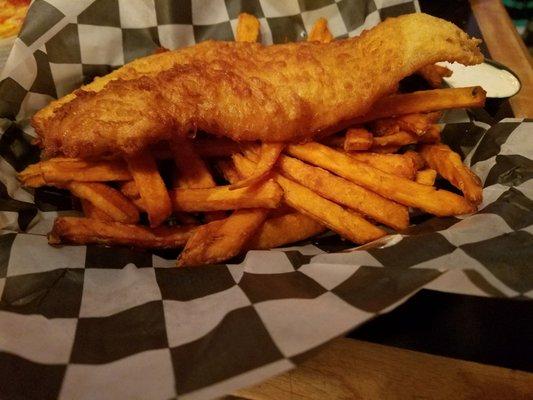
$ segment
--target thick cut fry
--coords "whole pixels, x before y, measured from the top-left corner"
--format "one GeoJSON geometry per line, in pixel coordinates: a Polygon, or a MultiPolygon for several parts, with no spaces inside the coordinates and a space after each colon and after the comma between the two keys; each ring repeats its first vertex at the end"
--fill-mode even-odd
{"type": "Polygon", "coordinates": [[[110,216],[93,205],[92,203],[85,199],[80,199],[81,204],[84,215],[88,218],[95,219],[102,221],[112,221],[114,220],[110,216]]]}
{"type": "MultiPolygon", "coordinates": [[[[417,152],[412,150],[410,150],[403,153],[403,157],[411,159],[416,170],[419,170],[425,167],[425,162],[421,155],[417,152]]],[[[379,167],[376,168],[380,169],[379,167]]],[[[389,171],[384,171],[387,172],[389,171]]]]}
{"type": "Polygon", "coordinates": [[[113,220],[119,222],[132,224],[138,222],[139,218],[139,213],[136,207],[124,196],[118,191],[102,183],[90,182],[70,182],[64,186],[74,195],[91,203],[101,211],[108,215],[113,220]]]}
{"type": "Polygon", "coordinates": [[[352,128],[347,131],[343,146],[345,151],[359,151],[368,150],[372,146],[373,142],[373,135],[367,130],[363,128],[352,128]]]}
{"type": "Polygon", "coordinates": [[[416,172],[415,164],[411,158],[404,155],[396,154],[379,154],[367,152],[356,152],[352,153],[349,153],[350,157],[356,160],[367,164],[384,172],[403,177],[410,180],[414,179],[416,172]]]}
{"type": "Polygon", "coordinates": [[[282,246],[288,244],[298,242],[309,238],[325,231],[326,227],[321,224],[314,219],[308,216],[298,212],[290,212],[285,214],[268,218],[258,230],[248,244],[248,249],[268,249],[282,246]]]}
{"type": "Polygon", "coordinates": [[[94,219],[74,217],[59,217],[55,220],[53,228],[48,238],[50,244],[56,245],[65,243],[80,244],[89,244],[122,245],[141,248],[156,249],[170,249],[183,247],[188,239],[196,228],[195,226],[149,228],[137,225],[133,225],[107,221],[101,221],[94,219]]]}
{"type": "Polygon", "coordinates": [[[246,210],[237,210],[232,215],[225,219],[208,223],[197,228],[189,240],[177,261],[178,267],[191,266],[195,266],[220,262],[224,261],[233,257],[240,253],[246,248],[247,243],[264,221],[268,213],[267,209],[250,209],[246,210]]]}
{"type": "Polygon", "coordinates": [[[439,120],[442,115],[442,112],[432,112],[430,113],[418,113],[401,115],[392,119],[397,122],[399,129],[409,132],[413,133],[419,136],[424,135],[430,127],[433,124],[439,120]]]}
{"type": "Polygon", "coordinates": [[[434,88],[438,88],[442,86],[443,78],[448,77],[452,75],[452,71],[445,67],[439,65],[433,64],[429,64],[424,67],[420,68],[417,72],[417,74],[423,77],[427,81],[430,86],[434,88]]]}
{"type": "Polygon", "coordinates": [[[415,180],[417,183],[430,186],[434,186],[435,181],[437,174],[437,173],[434,169],[428,168],[430,169],[426,169],[418,171],[417,172],[415,180]]]}
{"type": "Polygon", "coordinates": [[[255,16],[245,13],[240,13],[238,19],[236,38],[236,42],[257,42],[259,37],[260,29],[260,25],[259,21],[255,16]]]}
{"type": "Polygon", "coordinates": [[[232,190],[231,185],[205,189],[174,189],[171,193],[172,203],[176,211],[198,212],[205,211],[230,210],[245,208],[256,208],[260,207],[269,208],[273,208],[277,207],[282,197],[282,192],[279,186],[273,180],[269,180],[264,183],[256,186],[237,189],[232,190]]]}
{"type": "Polygon", "coordinates": [[[65,158],[54,158],[30,166],[20,173],[19,177],[25,186],[32,187],[36,187],[48,184],[61,183],[71,181],[90,182],[130,180],[131,176],[126,164],[122,161],[87,161],[79,159],[65,158]]]}
{"type": "Polygon", "coordinates": [[[140,194],[145,211],[147,212],[151,227],[155,227],[161,224],[172,212],[172,207],[168,193],[164,183],[158,171],[155,160],[149,153],[128,158],[128,164],[129,168],[140,194]]]}
{"type": "Polygon", "coordinates": [[[201,157],[208,158],[214,158],[231,156],[233,154],[240,151],[240,147],[238,143],[234,141],[228,139],[220,138],[214,139],[198,139],[194,141],[194,146],[196,151],[201,157]]]}
{"type": "Polygon", "coordinates": [[[400,131],[391,135],[374,137],[373,142],[372,149],[377,148],[389,147],[402,146],[419,142],[418,141],[418,137],[410,132],[400,131]]]}
{"type": "Polygon", "coordinates": [[[421,91],[405,94],[397,94],[382,98],[373,105],[371,111],[362,117],[349,121],[352,123],[357,124],[397,115],[428,112],[459,108],[476,108],[483,107],[487,93],[479,86],[474,87],[458,88],[437,89],[425,91],[421,91]]]}
{"type": "Polygon", "coordinates": [[[437,173],[446,179],[456,187],[462,191],[467,199],[475,205],[479,205],[482,200],[482,185],[480,179],[466,166],[462,163],[461,158],[458,154],[450,149],[447,145],[441,144],[425,145],[421,147],[420,152],[421,155],[429,166],[437,171],[437,173]]]}
{"type": "Polygon", "coordinates": [[[310,41],[315,41],[323,43],[330,43],[334,38],[328,28],[328,24],[326,18],[319,18],[315,23],[312,28],[307,40],[310,41]]]}
{"type": "Polygon", "coordinates": [[[284,191],[284,199],[286,203],[300,212],[313,218],[347,239],[359,244],[363,244],[379,238],[387,234],[386,232],[367,221],[355,212],[347,210],[335,203],[320,196],[311,190],[277,173],[276,179],[284,191]]]}
{"type": "MultiPolygon", "coordinates": [[[[240,188],[253,185],[265,179],[274,166],[285,145],[281,143],[262,143],[259,153],[259,158],[254,173],[246,177],[242,180],[233,184],[232,183],[232,188],[240,188]]],[[[249,149],[253,152],[255,150],[249,149]]]]}
{"type": "Polygon", "coordinates": [[[383,119],[378,119],[370,123],[370,128],[375,137],[378,136],[385,136],[394,134],[400,132],[400,127],[397,118],[381,118],[383,119]]]}
{"type": "Polygon", "coordinates": [[[402,230],[408,227],[409,221],[408,209],[404,206],[384,198],[377,194],[342,178],[336,176],[321,168],[312,166],[294,158],[286,156],[281,156],[278,162],[278,168],[283,175],[304,186],[310,189],[323,197],[359,212],[375,220],[391,227],[397,230],[402,230]]]}
{"type": "Polygon", "coordinates": [[[315,142],[301,145],[291,145],[287,147],[287,151],[290,155],[328,170],[382,196],[408,206],[419,208],[425,211],[438,216],[446,216],[468,214],[477,209],[464,198],[453,193],[443,190],[437,190],[433,187],[425,186],[409,180],[383,172],[366,164],[357,161],[346,154],[339,152],[315,142]]]}
{"type": "Polygon", "coordinates": [[[208,168],[203,160],[196,153],[194,147],[190,141],[186,139],[178,141],[172,145],[172,149],[176,166],[178,171],[178,175],[176,181],[176,187],[183,188],[208,188],[216,186],[215,182],[208,168]]]}

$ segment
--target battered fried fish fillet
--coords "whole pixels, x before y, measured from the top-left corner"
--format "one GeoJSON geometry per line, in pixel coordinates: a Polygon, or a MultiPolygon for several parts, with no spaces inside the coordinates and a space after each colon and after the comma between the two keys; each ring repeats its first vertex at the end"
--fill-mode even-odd
{"type": "Polygon", "coordinates": [[[364,114],[376,100],[392,91],[400,80],[426,65],[441,61],[456,61],[466,65],[479,63],[484,59],[477,47],[479,41],[471,38],[452,23],[424,14],[411,14],[387,20],[359,37],[325,44],[314,42],[290,43],[265,47],[256,43],[219,42],[209,41],[184,49],[158,54],[137,60],[114,72],[53,103],[35,115],[33,122],[47,156],[59,154],[75,157],[121,156],[135,153],[160,140],[171,141],[198,129],[240,141],[297,141],[310,138],[330,127],[364,114]]]}

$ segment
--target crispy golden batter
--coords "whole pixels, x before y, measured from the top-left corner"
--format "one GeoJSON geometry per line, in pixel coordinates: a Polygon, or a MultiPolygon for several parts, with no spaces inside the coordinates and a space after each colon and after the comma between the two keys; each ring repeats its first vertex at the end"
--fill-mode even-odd
{"type": "Polygon", "coordinates": [[[299,140],[309,138],[338,123],[365,114],[376,100],[394,90],[399,80],[426,65],[441,61],[457,61],[468,65],[482,62],[482,56],[477,47],[479,41],[470,38],[453,24],[424,14],[412,14],[387,20],[358,38],[341,40],[326,44],[314,42],[290,43],[265,47],[256,43],[205,42],[185,49],[158,54],[138,60],[54,103],[37,113],[33,120],[46,155],[60,154],[84,157],[133,154],[160,140],[172,140],[198,129],[240,141],[259,140],[267,142],[299,140]]]}

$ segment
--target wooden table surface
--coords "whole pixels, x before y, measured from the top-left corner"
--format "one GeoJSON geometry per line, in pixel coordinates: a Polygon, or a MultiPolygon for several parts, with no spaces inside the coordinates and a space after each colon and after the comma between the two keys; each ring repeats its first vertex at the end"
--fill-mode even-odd
{"type": "MultiPolygon", "coordinates": [[[[533,374],[520,371],[438,356],[351,339],[339,338],[318,350],[317,354],[292,371],[271,379],[256,386],[238,391],[234,395],[238,398],[253,400],[268,400],[363,399],[367,400],[412,399],[533,399],[533,374]]],[[[533,73],[531,57],[502,4],[500,0],[470,0],[471,6],[492,58],[508,66],[519,75],[522,85],[521,92],[510,100],[513,111],[517,117],[533,117],[533,73]]]]}

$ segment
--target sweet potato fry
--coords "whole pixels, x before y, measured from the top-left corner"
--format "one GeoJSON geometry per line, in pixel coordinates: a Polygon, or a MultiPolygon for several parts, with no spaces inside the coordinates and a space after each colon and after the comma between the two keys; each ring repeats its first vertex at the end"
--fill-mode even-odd
{"type": "Polygon", "coordinates": [[[326,18],[319,18],[315,23],[312,28],[307,40],[310,41],[317,41],[323,43],[329,43],[335,39],[329,30],[326,18]]]}
{"type": "Polygon", "coordinates": [[[224,261],[233,257],[240,253],[245,248],[247,243],[264,221],[268,213],[267,209],[247,209],[235,211],[232,215],[225,219],[212,222],[197,228],[187,242],[185,247],[177,261],[178,267],[191,266],[195,266],[220,262],[224,261]]]}
{"type": "Polygon", "coordinates": [[[372,146],[373,142],[373,135],[367,130],[363,128],[350,128],[346,133],[346,134],[343,146],[345,151],[359,151],[368,150],[372,146]]]}
{"type": "Polygon", "coordinates": [[[175,187],[184,188],[208,188],[216,186],[215,182],[206,164],[197,154],[191,142],[187,139],[184,139],[172,144],[172,150],[178,174],[175,184],[175,187]]]}
{"type": "Polygon", "coordinates": [[[461,190],[467,199],[472,203],[476,205],[480,204],[482,200],[482,185],[480,180],[468,167],[463,164],[459,154],[451,150],[447,145],[441,144],[423,145],[420,150],[421,155],[429,166],[437,171],[437,173],[446,179],[456,187],[461,190]]]}
{"type": "Polygon", "coordinates": [[[365,115],[349,122],[354,124],[358,124],[378,119],[397,115],[428,112],[458,108],[474,108],[481,107],[485,104],[486,93],[480,86],[475,87],[457,88],[437,89],[425,91],[421,91],[405,94],[397,94],[382,98],[373,105],[370,112],[365,115]]]}
{"type": "Polygon", "coordinates": [[[278,162],[279,171],[285,176],[317,193],[321,196],[334,202],[350,208],[375,220],[391,227],[397,230],[402,230],[408,227],[409,221],[408,209],[404,206],[384,198],[377,194],[342,178],[336,176],[321,168],[315,167],[305,163],[297,159],[283,155],[278,162]]]}
{"type": "Polygon", "coordinates": [[[195,212],[225,210],[231,210],[245,208],[255,208],[259,207],[270,208],[276,208],[282,197],[282,192],[279,186],[273,180],[269,180],[259,185],[232,190],[231,185],[205,189],[175,189],[171,191],[171,197],[174,210],[179,211],[195,212]]]}
{"type": "Polygon", "coordinates": [[[280,174],[276,174],[276,180],[284,190],[284,199],[287,204],[300,212],[313,218],[347,239],[359,244],[363,244],[384,236],[386,232],[367,221],[355,212],[345,209],[339,205],[324,198],[304,186],[289,179],[280,174]]]}
{"type": "Polygon", "coordinates": [[[29,187],[36,187],[48,184],[61,183],[71,181],[90,182],[131,180],[131,175],[126,165],[123,161],[87,161],[79,159],[65,158],[55,158],[46,161],[42,161],[27,168],[19,174],[19,177],[24,184],[29,187]]]}
{"type": "MultiPolygon", "coordinates": [[[[231,185],[235,189],[253,185],[265,179],[274,166],[285,145],[281,143],[263,143],[260,148],[258,155],[259,156],[254,173],[247,176],[242,180],[231,185]]],[[[254,149],[248,149],[253,152],[254,152],[254,149]]]]}
{"type": "Polygon", "coordinates": [[[398,132],[390,135],[384,136],[378,136],[373,139],[372,150],[375,148],[378,148],[402,146],[410,144],[417,143],[418,137],[411,133],[403,131],[398,132]]]}
{"type": "MultiPolygon", "coordinates": [[[[425,166],[425,162],[424,160],[419,153],[412,150],[409,150],[402,154],[403,158],[408,158],[412,161],[414,166],[416,170],[420,170],[421,169],[425,166]]],[[[390,171],[386,171],[384,172],[388,172],[390,171]]],[[[379,167],[376,168],[380,169],[379,167]]]]}
{"type": "Polygon", "coordinates": [[[441,112],[433,112],[429,113],[418,113],[401,115],[393,119],[397,122],[400,129],[409,132],[413,133],[419,136],[424,135],[430,127],[433,124],[439,120],[442,114],[441,112]]]}
{"type": "Polygon", "coordinates": [[[462,197],[450,192],[419,184],[410,180],[386,173],[354,159],[347,155],[317,143],[313,142],[301,145],[289,145],[286,150],[290,155],[328,170],[344,178],[379,194],[384,197],[405,205],[418,208],[438,216],[445,216],[466,214],[475,211],[475,207],[462,197]]]}
{"type": "Polygon", "coordinates": [[[427,81],[430,86],[434,88],[438,88],[442,86],[443,78],[448,77],[452,75],[452,71],[445,67],[438,65],[434,64],[430,64],[418,70],[417,74],[423,77],[427,81]]]}
{"type": "Polygon", "coordinates": [[[201,157],[208,158],[216,158],[230,156],[234,153],[240,151],[240,147],[238,143],[234,141],[228,139],[218,138],[213,138],[209,139],[196,139],[194,142],[194,146],[196,151],[201,157]]]}
{"type": "Polygon", "coordinates": [[[95,219],[72,217],[59,217],[55,220],[53,228],[48,237],[49,243],[55,245],[67,243],[78,244],[89,244],[122,245],[141,248],[156,249],[170,249],[183,247],[188,239],[196,228],[194,226],[149,228],[141,226],[108,221],[102,221],[95,219]]]}
{"type": "Polygon", "coordinates": [[[245,13],[240,13],[238,19],[236,38],[236,42],[257,42],[259,37],[260,29],[260,25],[259,21],[255,16],[245,13]]]}
{"type": "Polygon", "coordinates": [[[102,221],[113,221],[113,218],[112,218],[104,212],[100,210],[96,207],[89,201],[85,199],[80,199],[81,204],[83,212],[86,218],[96,219],[102,221]]]}
{"type": "Polygon", "coordinates": [[[428,168],[430,169],[418,170],[416,176],[415,181],[420,184],[431,186],[434,186],[435,181],[437,173],[434,169],[428,168]]]}
{"type": "Polygon", "coordinates": [[[315,219],[301,213],[293,211],[282,215],[270,217],[270,215],[258,230],[248,244],[248,249],[269,249],[304,240],[321,233],[325,231],[326,227],[319,223],[315,219]]]}
{"type": "Polygon", "coordinates": [[[379,154],[368,152],[352,152],[348,155],[356,160],[367,164],[384,172],[403,177],[410,180],[414,179],[416,171],[414,161],[408,156],[397,154],[379,154]]]}
{"type": "Polygon", "coordinates": [[[93,182],[69,182],[64,186],[74,195],[89,202],[101,211],[108,215],[113,220],[119,222],[132,224],[138,222],[139,218],[139,213],[136,207],[124,196],[117,190],[110,187],[105,184],[93,182]]]}
{"type": "Polygon", "coordinates": [[[145,211],[147,212],[151,227],[155,227],[161,224],[172,212],[172,207],[168,193],[164,183],[158,171],[155,160],[151,154],[144,154],[128,158],[128,166],[140,194],[145,211]]]}

